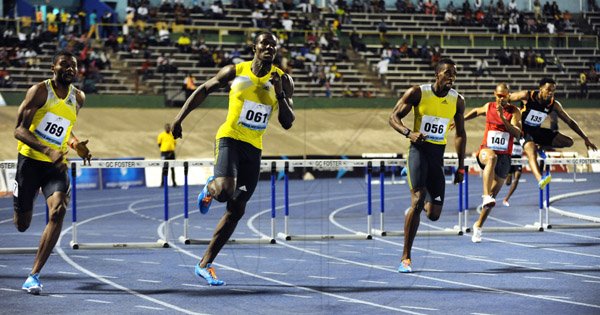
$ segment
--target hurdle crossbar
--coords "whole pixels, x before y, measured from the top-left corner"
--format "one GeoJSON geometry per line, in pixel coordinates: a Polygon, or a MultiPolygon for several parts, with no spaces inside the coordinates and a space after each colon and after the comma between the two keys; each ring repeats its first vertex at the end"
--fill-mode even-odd
{"type": "MultiPolygon", "coordinates": [[[[136,248],[169,248],[169,242],[165,239],[159,239],[155,242],[138,242],[108,243],[101,242],[93,243],[82,243],[78,242],[77,207],[77,191],[76,170],[79,163],[73,162],[71,165],[71,177],[72,191],[71,195],[72,201],[72,238],[70,245],[72,249],[113,249],[136,248]]],[[[164,162],[162,171],[163,181],[165,183],[163,191],[164,193],[164,218],[165,222],[164,229],[164,234],[166,238],[168,234],[169,212],[168,197],[168,174],[169,162],[164,162]]],[[[87,167],[94,168],[107,168],[136,167],[137,162],[127,161],[94,161],[87,167]]],[[[151,162],[157,165],[147,165],[149,161],[140,167],[151,166],[160,166],[160,162],[151,162]]],[[[86,164],[79,164],[81,166],[86,164]]]]}
{"type": "MultiPolygon", "coordinates": [[[[272,162],[269,166],[271,185],[271,237],[247,238],[233,238],[228,240],[226,244],[276,244],[275,233],[276,205],[276,163],[272,162]]],[[[212,239],[195,239],[189,237],[189,219],[188,196],[188,164],[184,162],[184,228],[183,235],[178,238],[180,242],[187,245],[196,244],[200,244],[205,245],[210,243],[212,239]]],[[[264,165],[261,165],[261,170],[265,169],[264,165]]]]}

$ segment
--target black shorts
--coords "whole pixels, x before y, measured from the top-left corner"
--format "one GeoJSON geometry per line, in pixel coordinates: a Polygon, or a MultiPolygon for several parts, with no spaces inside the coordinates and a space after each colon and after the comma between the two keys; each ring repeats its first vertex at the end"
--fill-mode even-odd
{"type": "Polygon", "coordinates": [[[67,170],[61,172],[51,163],[32,159],[19,154],[18,156],[17,169],[15,179],[15,185],[13,192],[14,212],[22,213],[32,211],[35,198],[40,188],[41,188],[46,199],[57,191],[66,193],[68,196],[70,193],[70,183],[67,170]]]}
{"type": "Polygon", "coordinates": [[[162,161],[163,160],[175,160],[175,152],[173,151],[165,151],[160,153],[162,161]]]}
{"type": "MultiPolygon", "coordinates": [[[[497,160],[494,172],[497,177],[505,179],[507,176],[511,168],[511,159],[509,155],[507,154],[497,154],[497,160]]],[[[476,159],[478,163],[478,164],[482,170],[486,167],[485,166],[480,160],[479,158],[479,154],[478,152],[476,159]]]]}
{"type": "Polygon", "coordinates": [[[232,199],[240,201],[248,201],[252,195],[258,182],[260,171],[261,155],[262,151],[248,143],[230,138],[221,138],[216,140],[214,174],[215,178],[220,177],[232,177],[236,178],[236,188],[232,199]]]}
{"type": "Polygon", "coordinates": [[[525,127],[525,125],[523,129],[524,133],[524,137],[525,142],[533,141],[535,143],[539,145],[546,146],[552,146],[553,139],[555,138],[558,133],[558,131],[546,128],[536,127],[525,127]]]}
{"type": "Polygon", "coordinates": [[[410,189],[426,188],[426,197],[424,201],[439,205],[443,205],[445,192],[444,157],[445,145],[441,145],[425,142],[418,145],[411,143],[407,160],[408,171],[407,175],[410,189]]]}
{"type": "MultiPolygon", "coordinates": [[[[517,165],[513,165],[511,160],[511,165],[509,170],[509,174],[513,174],[518,171],[518,172],[522,172],[522,166],[521,164],[517,165]]],[[[521,159],[522,156],[518,155],[515,155],[511,156],[511,159],[521,159]]]]}

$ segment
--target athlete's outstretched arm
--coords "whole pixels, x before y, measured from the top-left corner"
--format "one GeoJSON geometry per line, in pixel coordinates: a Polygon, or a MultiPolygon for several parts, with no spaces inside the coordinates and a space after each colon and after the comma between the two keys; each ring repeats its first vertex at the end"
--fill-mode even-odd
{"type": "Polygon", "coordinates": [[[295,115],[293,111],[293,103],[292,98],[294,91],[294,83],[291,77],[287,73],[280,77],[277,72],[272,72],[272,76],[271,81],[274,87],[278,103],[279,112],[278,117],[279,122],[284,129],[290,129],[295,119],[295,115]]]}
{"type": "Polygon", "coordinates": [[[579,126],[577,122],[571,118],[558,101],[555,101],[554,111],[556,111],[559,117],[574,131],[584,140],[587,148],[596,151],[597,149],[596,145],[592,143],[583,130],[579,126]]]}
{"type": "Polygon", "coordinates": [[[464,118],[465,102],[463,97],[459,96],[456,107],[457,107],[456,112],[454,117],[454,121],[456,130],[455,143],[455,149],[457,153],[458,159],[458,165],[457,170],[455,174],[454,183],[457,184],[463,181],[464,175],[464,163],[465,153],[466,149],[467,137],[464,126],[464,118]]]}
{"type": "Polygon", "coordinates": [[[188,114],[202,103],[210,93],[211,93],[226,85],[235,78],[236,72],[235,65],[228,65],[230,66],[223,67],[216,75],[205,82],[196,89],[185,102],[182,108],[172,124],[172,133],[175,138],[181,138],[182,134],[182,129],[181,124],[188,114]]]}
{"type": "Polygon", "coordinates": [[[483,106],[472,109],[470,112],[465,115],[464,116],[464,121],[466,121],[474,118],[478,116],[481,116],[486,114],[488,109],[489,103],[487,103],[483,105],[483,106]]]}
{"type": "Polygon", "coordinates": [[[401,98],[397,102],[389,119],[389,123],[392,128],[401,134],[409,138],[412,143],[425,141],[425,136],[418,131],[411,131],[410,128],[406,127],[402,119],[409,114],[413,107],[418,106],[421,98],[421,90],[419,86],[413,86],[407,90],[401,98]]]}
{"type": "Polygon", "coordinates": [[[509,102],[521,101],[525,101],[527,100],[529,91],[525,90],[521,91],[519,91],[514,93],[510,93],[508,97],[509,102]]]}

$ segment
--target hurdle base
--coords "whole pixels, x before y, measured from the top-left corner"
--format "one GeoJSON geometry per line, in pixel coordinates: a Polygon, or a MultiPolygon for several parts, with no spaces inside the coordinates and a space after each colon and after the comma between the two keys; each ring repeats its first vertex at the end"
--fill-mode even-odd
{"type": "MultiPolygon", "coordinates": [[[[266,238],[247,238],[229,239],[226,244],[276,244],[276,240],[272,238],[264,237],[266,238]]],[[[186,239],[180,236],[180,241],[187,245],[195,244],[199,244],[206,245],[210,243],[212,239],[186,239]]]]}
{"type": "Polygon", "coordinates": [[[365,233],[360,232],[355,234],[344,234],[322,235],[315,234],[297,235],[290,235],[282,233],[278,233],[278,237],[287,240],[285,241],[306,240],[327,240],[325,239],[333,240],[337,239],[342,240],[372,240],[372,235],[365,233]]]}
{"type": "Polygon", "coordinates": [[[585,229],[596,228],[600,228],[600,224],[596,223],[591,223],[587,224],[583,223],[581,224],[546,224],[543,226],[547,229],[585,229]]]}
{"type": "MultiPolygon", "coordinates": [[[[440,230],[428,231],[424,231],[418,230],[416,235],[423,236],[441,236],[456,235],[460,236],[464,234],[463,230],[447,228],[446,229],[440,230]]],[[[382,236],[403,236],[405,235],[404,231],[383,231],[375,229],[373,230],[375,231],[382,236]]]]}
{"type": "Polygon", "coordinates": [[[118,243],[78,243],[70,242],[72,249],[120,249],[137,248],[135,249],[144,248],[169,248],[170,246],[167,241],[160,239],[155,242],[140,242],[118,243]]]}
{"type": "Polygon", "coordinates": [[[36,254],[39,248],[35,247],[16,247],[14,248],[0,248],[0,254],[36,254]]]}

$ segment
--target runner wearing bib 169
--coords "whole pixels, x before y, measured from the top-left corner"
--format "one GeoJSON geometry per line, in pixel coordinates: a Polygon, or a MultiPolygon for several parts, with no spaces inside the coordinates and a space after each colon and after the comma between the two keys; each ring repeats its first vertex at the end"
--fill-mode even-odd
{"type": "Polygon", "coordinates": [[[521,133],[521,114],[518,108],[508,103],[507,99],[509,94],[508,86],[502,82],[496,88],[494,94],[497,101],[488,103],[483,106],[474,109],[464,116],[465,121],[472,119],[478,116],[486,115],[486,125],[482,142],[480,149],[477,154],[477,160],[480,166],[483,170],[483,197],[482,208],[479,219],[473,224],[472,242],[481,242],[481,237],[482,227],[487,217],[496,203],[495,198],[500,190],[510,169],[511,163],[511,155],[514,139],[518,139],[521,133]]]}
{"type": "Polygon", "coordinates": [[[455,90],[451,88],[456,78],[456,65],[451,59],[441,59],[435,67],[435,83],[418,86],[414,86],[407,90],[397,103],[389,120],[390,126],[410,140],[410,144],[407,162],[407,173],[411,196],[411,206],[406,213],[404,229],[404,247],[399,272],[412,272],[411,259],[411,248],[420,223],[420,214],[423,209],[430,220],[435,221],[440,217],[444,201],[445,187],[444,164],[444,154],[450,120],[454,120],[456,128],[455,146],[458,156],[458,167],[455,175],[454,184],[462,182],[464,174],[464,155],[466,143],[466,136],[463,117],[464,109],[464,98],[455,90]],[[414,109],[414,130],[409,129],[401,120],[414,109]]]}
{"type": "Polygon", "coordinates": [[[527,156],[530,167],[538,182],[538,187],[542,190],[551,180],[551,176],[542,176],[537,160],[537,155],[536,144],[542,146],[557,148],[571,147],[574,143],[572,138],[555,130],[541,127],[546,118],[550,113],[554,112],[574,131],[584,140],[587,148],[596,151],[597,148],[582,130],[574,119],[570,117],[559,102],[555,100],[554,95],[556,88],[556,82],[550,78],[544,78],[539,82],[539,91],[521,91],[509,94],[509,101],[527,101],[522,111],[522,123],[525,142],[523,148],[527,156]]]}

